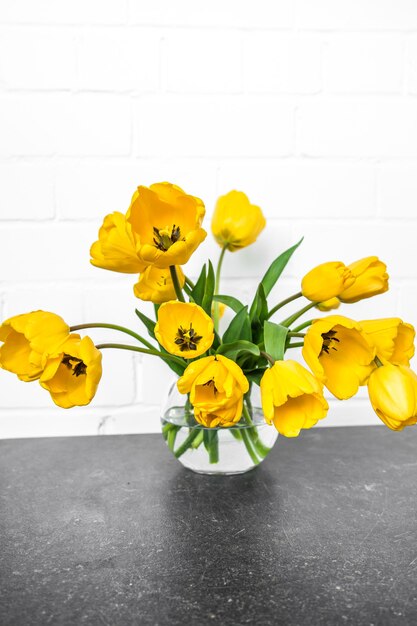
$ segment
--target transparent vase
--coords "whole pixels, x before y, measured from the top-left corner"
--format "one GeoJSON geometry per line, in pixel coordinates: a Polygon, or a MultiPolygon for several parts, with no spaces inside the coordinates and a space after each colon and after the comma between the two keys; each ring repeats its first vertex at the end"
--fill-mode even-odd
{"type": "Polygon", "coordinates": [[[179,393],[174,381],[171,386],[162,410],[161,422],[163,435],[168,447],[174,455],[184,466],[197,473],[206,474],[221,474],[228,475],[244,473],[254,468],[264,460],[277,440],[278,434],[274,426],[269,425],[265,422],[260,403],[259,387],[253,385],[250,393],[245,396],[244,409],[240,422],[231,427],[206,428],[195,421],[192,409],[187,396],[179,393]]]}

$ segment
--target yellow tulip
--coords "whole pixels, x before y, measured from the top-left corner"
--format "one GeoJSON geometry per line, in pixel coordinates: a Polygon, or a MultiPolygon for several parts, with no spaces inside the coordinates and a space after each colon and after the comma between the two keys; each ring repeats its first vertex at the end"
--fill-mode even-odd
{"type": "MultiPolygon", "coordinates": [[[[172,300],[176,298],[176,294],[169,269],[160,269],[150,265],[139,277],[138,283],[134,284],[134,293],[137,298],[159,304],[172,300]]],[[[181,267],[175,267],[181,288],[185,285],[185,277],[181,267]]]]}
{"type": "Polygon", "coordinates": [[[185,303],[177,301],[170,301],[161,305],[158,311],[158,320],[154,330],[156,338],[160,344],[171,354],[179,356],[188,359],[200,356],[210,348],[214,339],[214,327],[212,319],[205,312],[201,307],[193,303],[185,303]]]}
{"type": "Polygon", "coordinates": [[[365,384],[374,366],[375,348],[371,343],[359,323],[339,315],[335,315],[315,320],[308,330],[304,339],[304,345],[302,351],[303,357],[315,376],[326,386],[333,395],[340,399],[347,399],[353,396],[358,390],[359,386],[365,384]]]}
{"type": "Polygon", "coordinates": [[[104,218],[103,224],[99,231],[99,239],[91,246],[90,253],[92,258],[91,262],[94,266],[113,271],[124,273],[139,273],[145,270],[146,266],[139,258],[136,250],[136,246],[131,227],[122,213],[118,212],[114,212],[104,218]]]}
{"type": "Polygon", "coordinates": [[[178,390],[183,394],[190,393],[190,401],[194,408],[194,414],[196,421],[206,427],[228,427],[238,422],[242,416],[243,398],[244,394],[249,390],[249,384],[240,367],[233,361],[221,355],[217,355],[199,359],[189,364],[184,373],[177,383],[178,390]]]}
{"type": "Polygon", "coordinates": [[[28,382],[38,379],[42,372],[42,356],[47,352],[55,350],[69,335],[69,328],[62,318],[55,314],[43,311],[35,311],[13,317],[5,321],[0,327],[0,341],[4,342],[0,349],[0,366],[4,369],[16,374],[23,381],[28,382]]]}
{"type": "Polygon", "coordinates": [[[102,373],[102,368],[101,364],[102,356],[100,352],[89,337],[80,338],[79,334],[72,334],[61,346],[59,350],[45,357],[44,368],[39,381],[42,387],[48,390],[54,403],[63,408],[70,408],[76,406],[83,406],[89,404],[95,395],[102,373]]]}
{"type": "Polygon", "coordinates": [[[331,310],[338,309],[340,305],[340,300],[336,297],[330,299],[323,302],[317,303],[316,308],[323,312],[326,312],[331,310]]]}
{"type": "Polygon", "coordinates": [[[176,265],[184,265],[206,236],[206,231],[200,227],[205,214],[204,203],[198,198],[187,194],[180,188],[170,183],[155,183],[148,188],[141,185],[134,194],[126,217],[128,222],[131,226],[136,245],[138,257],[145,266],[151,265],[163,269],[176,265]]]}
{"type": "Polygon", "coordinates": [[[273,423],[280,434],[289,437],[295,437],[299,435],[301,429],[308,429],[315,425],[317,421],[325,417],[329,407],[323,395],[323,385],[305,368],[297,362],[290,360],[276,362],[272,367],[266,371],[261,380],[260,385],[263,412],[268,423],[273,423]]]}
{"type": "Polygon", "coordinates": [[[265,226],[266,222],[260,207],[250,204],[248,197],[242,192],[236,191],[232,191],[218,199],[211,224],[213,234],[218,244],[233,252],[254,243],[265,226]]]}
{"type": "Polygon", "coordinates": [[[350,270],[341,262],[327,262],[317,266],[307,273],[302,280],[301,287],[302,294],[308,299],[314,302],[324,302],[337,297],[347,288],[353,285],[355,279],[350,270]]]}
{"type": "Polygon", "coordinates": [[[415,331],[412,325],[404,322],[399,318],[388,318],[383,319],[360,321],[359,323],[362,328],[367,334],[371,341],[375,345],[377,356],[383,361],[387,361],[396,365],[400,365],[409,366],[409,363],[414,354],[414,345],[415,331]]]}
{"type": "MultiPolygon", "coordinates": [[[[226,305],[223,303],[218,302],[219,316],[219,320],[223,317],[226,309],[226,305]]],[[[214,302],[211,309],[212,317],[214,314],[214,308],[215,310],[214,302]]]]}
{"type": "Polygon", "coordinates": [[[368,382],[368,387],[369,397],[373,408],[378,416],[390,429],[398,431],[403,429],[406,426],[417,424],[417,376],[411,369],[405,366],[388,363],[375,369],[371,375],[368,382]]]}
{"type": "Polygon", "coordinates": [[[354,303],[360,300],[384,293],[388,290],[388,281],[389,277],[386,271],[386,265],[375,256],[370,256],[352,263],[348,266],[355,278],[353,285],[347,287],[339,296],[341,301],[347,303],[354,303]]]}

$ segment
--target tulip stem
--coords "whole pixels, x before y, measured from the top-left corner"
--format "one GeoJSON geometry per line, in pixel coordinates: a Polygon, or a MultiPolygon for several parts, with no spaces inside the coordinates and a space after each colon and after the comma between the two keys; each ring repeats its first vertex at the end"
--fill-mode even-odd
{"type": "Polygon", "coordinates": [[[292,332],[298,332],[306,328],[312,324],[313,322],[313,320],[309,320],[305,322],[294,328],[292,332]]]}
{"type": "Polygon", "coordinates": [[[305,333],[290,331],[288,334],[289,337],[297,337],[304,338],[306,334],[305,333]]]}
{"type": "Polygon", "coordinates": [[[267,319],[268,319],[274,315],[276,311],[277,311],[283,307],[287,304],[297,299],[303,295],[301,291],[287,298],[280,302],[271,309],[268,314],[267,319]]]}
{"type": "Polygon", "coordinates": [[[192,289],[196,288],[195,287],[195,284],[189,277],[185,276],[185,281],[188,286],[192,289]]]}
{"type": "Polygon", "coordinates": [[[82,324],[71,326],[70,329],[71,332],[79,330],[87,329],[92,328],[106,328],[116,330],[127,334],[136,339],[144,345],[148,347],[149,349],[154,350],[155,347],[149,342],[145,339],[136,333],[125,327],[117,325],[105,323],[85,323],[87,324],[82,324]]]}
{"type": "Polygon", "coordinates": [[[275,363],[275,360],[269,354],[264,351],[260,351],[260,353],[263,357],[267,359],[267,360],[270,364],[272,367],[275,363]]]}
{"type": "Polygon", "coordinates": [[[300,317],[306,312],[317,305],[317,302],[310,302],[310,303],[292,315],[281,322],[280,325],[287,327],[290,327],[292,323],[298,319],[300,317]]]}
{"type": "Polygon", "coordinates": [[[163,359],[169,360],[174,362],[184,367],[186,366],[185,362],[181,359],[172,355],[162,353],[154,349],[150,350],[145,349],[123,344],[112,343],[96,344],[96,348],[100,350],[106,348],[112,348],[126,350],[157,356],[163,359]]]}
{"type": "Polygon", "coordinates": [[[173,284],[177,298],[180,302],[185,302],[185,299],[179,282],[177,273],[176,268],[175,266],[170,266],[170,272],[173,284]]]}
{"type": "Polygon", "coordinates": [[[293,348],[302,347],[304,346],[304,342],[293,342],[295,343],[291,343],[285,347],[287,348],[285,349],[293,348]]]}
{"type": "MultiPolygon", "coordinates": [[[[221,270],[225,254],[228,247],[226,244],[222,249],[219,258],[216,270],[215,279],[215,284],[214,295],[217,295],[219,293],[220,283],[221,270]]],[[[219,310],[219,304],[216,300],[213,305],[213,317],[214,327],[217,333],[219,326],[219,321],[220,317],[219,310]]]]}

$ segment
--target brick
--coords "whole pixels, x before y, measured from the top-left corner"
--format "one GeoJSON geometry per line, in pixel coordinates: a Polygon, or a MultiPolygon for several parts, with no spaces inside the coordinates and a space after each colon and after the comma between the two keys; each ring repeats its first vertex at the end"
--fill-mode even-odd
{"type": "Polygon", "coordinates": [[[2,0],[2,10],[0,16],[1,22],[7,23],[70,24],[114,24],[126,22],[126,0],[82,0],[73,0],[69,3],[55,0],[38,0],[36,4],[29,0],[2,0]]]}
{"type": "Polygon", "coordinates": [[[35,289],[26,285],[18,285],[13,289],[5,291],[6,306],[4,312],[4,317],[9,317],[23,313],[38,310],[49,311],[61,316],[70,326],[83,322],[83,294],[79,286],[75,286],[67,285],[63,287],[56,284],[47,284],[38,283],[35,289]]]}
{"type": "MultiPolygon", "coordinates": [[[[125,406],[130,404],[134,401],[135,391],[135,385],[134,362],[132,354],[127,351],[112,349],[103,349],[103,359],[102,364],[103,370],[103,374],[95,397],[92,406],[97,407],[104,407],[125,406]]],[[[83,334],[88,333],[86,330],[83,334]]]]}
{"type": "Polygon", "coordinates": [[[259,160],[244,163],[222,164],[219,169],[218,180],[218,194],[223,194],[235,188],[244,191],[254,204],[260,205],[267,218],[293,218],[308,217],[312,218],[335,217],[345,218],[369,216],[375,214],[375,175],[373,167],[365,165],[338,164],[330,162],[320,163],[302,161],[288,164],[284,161],[268,162],[259,160]]]}
{"type": "Polygon", "coordinates": [[[144,407],[140,405],[134,405],[126,409],[120,409],[111,413],[105,421],[100,429],[100,434],[118,434],[161,433],[160,412],[157,407],[144,407]]]}
{"type": "Polygon", "coordinates": [[[326,91],[337,93],[400,93],[403,85],[403,40],[398,36],[384,35],[374,36],[367,34],[350,34],[342,35],[338,34],[328,38],[324,50],[324,82],[326,91]]]}
{"type": "Polygon", "coordinates": [[[273,32],[264,33],[254,32],[246,35],[244,43],[244,61],[245,89],[251,93],[315,93],[321,90],[321,41],[316,37],[307,35],[295,36],[273,32]]]}
{"type": "Polygon", "coordinates": [[[339,29],[362,30],[409,30],[417,27],[417,8],[414,0],[369,0],[365,3],[361,0],[317,0],[313,3],[309,0],[300,0],[297,4],[297,25],[301,28],[327,30],[339,29]]]}
{"type": "Polygon", "coordinates": [[[54,215],[54,169],[51,164],[45,165],[34,163],[20,163],[2,162],[0,166],[0,195],[2,199],[2,204],[0,212],[0,220],[38,220],[51,219],[54,215]]]}
{"type": "Polygon", "coordinates": [[[412,37],[407,41],[406,62],[406,82],[409,93],[413,94],[417,93],[417,37],[412,37]]]}
{"type": "Polygon", "coordinates": [[[136,133],[135,154],[142,157],[149,156],[196,156],[200,157],[245,156],[272,156],[289,154],[293,150],[294,132],[293,107],[290,103],[274,102],[271,98],[265,99],[250,98],[244,99],[207,97],[203,98],[189,97],[189,98],[142,99],[134,103],[136,133]],[[158,119],[158,133],[153,125],[148,123],[150,119],[158,119]]]}
{"type": "Polygon", "coordinates": [[[328,100],[320,102],[316,101],[300,105],[298,134],[299,140],[299,148],[302,154],[313,156],[338,156],[361,157],[381,156],[398,157],[417,157],[417,109],[414,102],[402,100],[386,100],[379,98],[371,101],[355,100],[328,100]]]}
{"type": "MultiPolygon", "coordinates": [[[[106,281],[105,285],[84,287],[85,311],[85,320],[89,322],[100,322],[111,323],[127,327],[149,339],[147,332],[135,314],[135,308],[139,308],[147,315],[153,315],[153,307],[147,303],[144,303],[136,298],[133,293],[133,286],[138,277],[132,274],[125,275],[92,267],[96,277],[106,281]]],[[[112,342],[121,343],[132,342],[128,336],[116,331],[100,329],[94,331],[94,337],[100,342],[112,342]]]]}
{"type": "MultiPolygon", "coordinates": [[[[399,306],[398,315],[405,321],[412,324],[417,330],[417,283],[414,276],[413,279],[409,281],[403,281],[400,287],[399,306]]],[[[417,359],[415,355],[412,364],[413,369],[416,370],[416,365],[417,359]]]]}
{"type": "Polygon", "coordinates": [[[160,34],[156,31],[149,32],[144,29],[130,28],[118,28],[106,29],[89,27],[82,30],[77,47],[78,59],[78,85],[81,90],[93,91],[97,90],[110,91],[129,91],[138,93],[153,92],[159,88],[159,56],[160,34]]]}
{"type": "Polygon", "coordinates": [[[145,4],[136,0],[129,0],[129,18],[131,22],[137,24],[193,26],[197,25],[206,26],[261,28],[276,28],[280,29],[291,28],[293,24],[294,3],[289,0],[258,0],[255,11],[251,0],[230,0],[226,3],[221,0],[212,0],[209,5],[201,1],[189,0],[177,0],[174,4],[168,0],[155,0],[145,4]]]}
{"type": "Polygon", "coordinates": [[[93,225],[83,227],[70,224],[61,225],[47,223],[33,226],[4,224],[0,232],[0,265],[3,269],[3,281],[21,281],[28,282],[44,280],[51,281],[57,280],[86,279],[94,279],[96,270],[89,263],[89,249],[97,235],[97,231],[93,225]]]}
{"type": "Polygon", "coordinates": [[[390,218],[413,218],[417,216],[416,210],[417,204],[417,166],[413,164],[402,163],[382,166],[378,170],[378,202],[382,216],[390,218]]]}
{"type": "Polygon", "coordinates": [[[167,87],[168,91],[179,93],[230,93],[242,91],[242,61],[241,40],[240,36],[231,32],[224,33],[215,31],[192,31],[176,30],[171,34],[167,35],[165,41],[167,72],[167,87]]]}
{"type": "Polygon", "coordinates": [[[34,155],[47,156],[58,153],[64,155],[122,155],[130,153],[131,133],[131,118],[129,102],[123,98],[94,95],[66,96],[47,96],[29,95],[4,97],[0,101],[0,133],[2,137],[0,156],[30,156],[34,155]]]}
{"type": "MultiPolygon", "coordinates": [[[[100,423],[106,415],[106,411],[102,410],[103,416],[97,411],[92,412],[84,407],[79,408],[74,408],[67,411],[57,408],[53,410],[40,409],[28,410],[15,410],[11,413],[10,409],[4,412],[0,412],[0,438],[42,437],[61,436],[72,436],[76,434],[79,436],[87,436],[96,435],[98,431],[100,423]]],[[[40,389],[43,393],[47,393],[40,389]]]]}
{"type": "Polygon", "coordinates": [[[9,26],[0,30],[0,75],[5,87],[9,89],[27,89],[42,90],[46,89],[61,90],[69,90],[74,88],[76,71],[75,38],[72,32],[68,31],[57,32],[48,28],[17,27],[9,26]]]}
{"type": "Polygon", "coordinates": [[[126,155],[130,153],[131,145],[131,112],[128,100],[118,96],[82,95],[64,100],[62,110],[59,115],[58,138],[57,147],[59,154],[76,156],[83,155],[126,155]]]}

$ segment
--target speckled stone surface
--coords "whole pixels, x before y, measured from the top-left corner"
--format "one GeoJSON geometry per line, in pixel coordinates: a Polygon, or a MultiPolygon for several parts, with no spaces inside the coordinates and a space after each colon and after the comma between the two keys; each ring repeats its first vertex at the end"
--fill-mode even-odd
{"type": "Polygon", "coordinates": [[[1,569],[0,624],[4,626],[102,624],[111,626],[213,624],[231,625],[320,624],[390,624],[417,624],[417,428],[394,434],[383,427],[315,429],[294,440],[280,438],[264,465],[245,475],[230,477],[200,476],[182,468],[170,455],[159,435],[11,440],[0,442],[1,569]]]}

